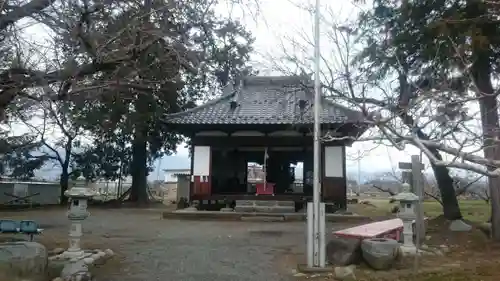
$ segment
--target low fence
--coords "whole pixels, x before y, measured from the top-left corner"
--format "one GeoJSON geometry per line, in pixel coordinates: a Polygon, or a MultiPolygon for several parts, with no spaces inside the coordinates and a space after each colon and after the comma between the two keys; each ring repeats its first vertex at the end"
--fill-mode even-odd
{"type": "Polygon", "coordinates": [[[29,204],[36,205],[52,205],[59,204],[60,200],[60,186],[58,182],[31,182],[9,181],[0,181],[0,205],[25,205],[29,204]]]}
{"type": "MultiPolygon", "coordinates": [[[[41,182],[19,181],[0,181],[0,205],[54,205],[60,203],[60,186],[59,182],[41,182]]],[[[94,187],[96,192],[99,194],[92,199],[98,201],[105,201],[114,200],[119,198],[130,189],[132,183],[123,182],[119,184],[115,182],[97,182],[94,187]]],[[[152,197],[158,199],[162,199],[164,196],[164,189],[155,190],[150,189],[149,192],[152,197]]]]}

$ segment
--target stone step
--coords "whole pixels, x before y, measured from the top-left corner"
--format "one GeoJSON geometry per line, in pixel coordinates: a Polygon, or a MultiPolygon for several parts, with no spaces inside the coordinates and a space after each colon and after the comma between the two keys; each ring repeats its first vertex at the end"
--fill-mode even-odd
{"type": "Polygon", "coordinates": [[[237,200],[235,201],[236,205],[237,206],[253,206],[254,204],[254,200],[237,200]]]}
{"type": "Polygon", "coordinates": [[[295,208],[295,202],[293,201],[277,201],[277,205],[280,206],[292,207],[295,208]]]}
{"type": "Polygon", "coordinates": [[[273,206],[235,206],[234,212],[238,212],[259,213],[295,213],[295,208],[293,207],[273,206]]]}
{"type": "Polygon", "coordinates": [[[264,200],[254,200],[254,206],[276,206],[278,205],[278,201],[264,200]]]}
{"type": "Polygon", "coordinates": [[[281,222],[285,220],[286,219],[282,216],[242,216],[241,219],[242,221],[259,222],[281,222]]]}
{"type": "Polygon", "coordinates": [[[254,208],[256,213],[294,213],[296,208],[292,207],[274,206],[272,207],[260,206],[254,208]]]}
{"type": "Polygon", "coordinates": [[[247,212],[251,213],[256,211],[255,210],[253,206],[248,206],[242,205],[244,206],[240,205],[236,205],[234,209],[235,212],[247,212]]]}
{"type": "Polygon", "coordinates": [[[280,206],[291,207],[295,207],[295,202],[293,201],[285,201],[265,200],[236,200],[236,205],[239,206],[280,206]]]}

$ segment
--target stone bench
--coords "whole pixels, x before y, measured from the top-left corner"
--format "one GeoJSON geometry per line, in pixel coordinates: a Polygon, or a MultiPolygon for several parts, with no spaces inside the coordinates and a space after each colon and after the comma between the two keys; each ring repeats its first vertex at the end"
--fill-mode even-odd
{"type": "Polygon", "coordinates": [[[34,235],[39,235],[43,231],[35,221],[27,220],[15,221],[17,220],[0,220],[0,234],[24,234],[29,236],[30,241],[34,241],[33,240],[34,235]]]}
{"type": "Polygon", "coordinates": [[[333,235],[343,237],[353,238],[357,238],[361,240],[371,238],[390,238],[399,241],[403,230],[403,223],[401,219],[397,218],[388,220],[371,223],[349,228],[333,232],[333,235]]]}
{"type": "MultiPolygon", "coordinates": [[[[361,259],[361,245],[363,241],[368,241],[365,239],[379,239],[383,238],[388,239],[392,239],[402,243],[403,221],[398,218],[392,219],[370,223],[333,232],[333,236],[328,243],[326,251],[329,262],[333,264],[344,266],[359,262],[361,259]]],[[[424,217],[424,221],[428,220],[424,217]]]]}
{"type": "MultiPolygon", "coordinates": [[[[403,222],[399,217],[394,219],[386,220],[362,225],[341,230],[333,232],[333,235],[341,237],[358,238],[362,240],[370,238],[388,238],[400,241],[402,237],[401,235],[403,231],[403,222]]],[[[424,224],[429,219],[424,217],[424,224]]],[[[415,219],[412,224],[415,225],[415,219]]]]}

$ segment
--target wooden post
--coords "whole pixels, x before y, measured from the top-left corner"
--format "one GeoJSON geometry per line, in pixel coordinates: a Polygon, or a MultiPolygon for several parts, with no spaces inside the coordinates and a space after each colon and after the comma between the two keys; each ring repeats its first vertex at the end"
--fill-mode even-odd
{"type": "MultiPolygon", "coordinates": [[[[419,201],[416,207],[416,216],[417,214],[416,223],[416,230],[418,233],[417,238],[421,239],[420,240],[425,238],[424,210],[423,209],[424,190],[423,189],[424,184],[423,183],[423,177],[422,173],[423,165],[419,155],[412,155],[411,159],[412,161],[412,182],[413,192],[419,197],[419,201]]],[[[416,242],[419,243],[420,241],[416,242]]]]}
{"type": "MultiPolygon", "coordinates": [[[[403,170],[403,181],[409,183],[411,187],[411,191],[419,197],[419,200],[416,205],[416,216],[415,229],[417,236],[417,240],[425,239],[425,232],[424,215],[423,206],[424,192],[423,188],[424,184],[422,171],[424,167],[419,156],[414,154],[411,158],[411,163],[405,162],[399,162],[399,169],[403,170]]],[[[418,246],[420,241],[417,241],[418,246]]]]}

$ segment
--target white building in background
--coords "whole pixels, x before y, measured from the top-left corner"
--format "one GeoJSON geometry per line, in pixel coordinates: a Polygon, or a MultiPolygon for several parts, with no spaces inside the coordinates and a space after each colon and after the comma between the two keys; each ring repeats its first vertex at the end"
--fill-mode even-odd
{"type": "Polygon", "coordinates": [[[164,199],[169,202],[174,202],[178,200],[178,195],[180,196],[189,197],[189,184],[191,173],[191,168],[186,168],[184,169],[164,169],[164,182],[163,186],[165,194],[164,199]],[[177,192],[179,186],[185,186],[181,188],[180,193],[177,192]],[[179,176],[182,176],[181,180],[180,181],[179,176]]]}
{"type": "Polygon", "coordinates": [[[178,175],[190,175],[191,171],[190,168],[186,168],[188,169],[164,169],[164,182],[168,184],[173,184],[177,183],[178,177],[178,175]]]}

